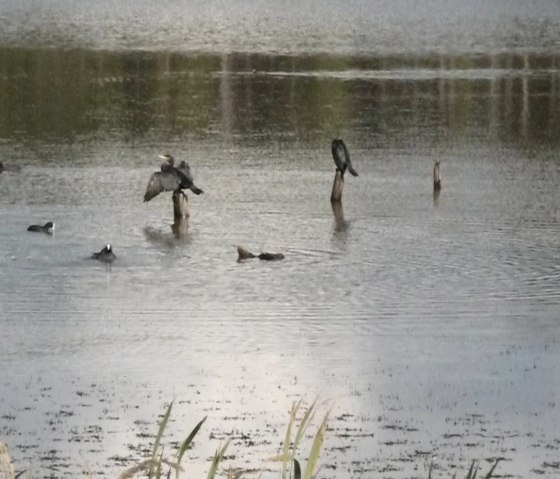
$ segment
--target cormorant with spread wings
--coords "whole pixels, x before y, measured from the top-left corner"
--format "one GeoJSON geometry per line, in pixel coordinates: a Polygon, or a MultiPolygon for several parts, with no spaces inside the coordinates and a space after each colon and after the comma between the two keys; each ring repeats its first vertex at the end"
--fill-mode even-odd
{"type": "Polygon", "coordinates": [[[173,191],[189,189],[198,196],[204,191],[194,185],[194,179],[187,163],[183,161],[176,167],[174,166],[175,160],[172,155],[167,154],[165,155],[159,155],[159,157],[166,160],[161,166],[161,170],[153,173],[149,180],[144,197],[144,202],[149,201],[163,191],[173,191]]]}

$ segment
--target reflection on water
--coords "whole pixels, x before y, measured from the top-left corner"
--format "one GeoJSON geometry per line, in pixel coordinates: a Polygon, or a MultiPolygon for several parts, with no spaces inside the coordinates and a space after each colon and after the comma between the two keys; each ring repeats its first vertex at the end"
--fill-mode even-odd
{"type": "Polygon", "coordinates": [[[169,231],[159,229],[149,226],[144,227],[143,231],[147,240],[153,244],[163,246],[168,249],[169,248],[184,244],[187,239],[188,229],[188,218],[176,218],[171,225],[169,231]]]}
{"type": "MultiPolygon", "coordinates": [[[[218,438],[233,430],[235,451],[231,466],[261,467],[259,460],[276,454],[292,398],[321,396],[337,401],[323,455],[325,477],[382,475],[397,478],[428,475],[422,469],[434,452],[442,473],[468,465],[472,459],[506,458],[498,468],[503,475],[554,477],[560,440],[557,408],[560,305],[558,111],[559,56],[546,49],[547,35],[527,49],[487,49],[482,53],[421,48],[413,53],[345,54],[340,35],[333,50],[277,55],[264,47],[248,53],[201,49],[197,54],[156,48],[130,51],[80,48],[35,48],[31,42],[0,48],[0,157],[22,169],[0,173],[0,365],[0,440],[6,440],[18,464],[39,459],[42,468],[35,476],[75,477],[85,456],[97,475],[110,475],[136,460],[164,403],[177,396],[173,435],[181,439],[207,414],[206,434],[218,438]],[[159,152],[187,160],[206,193],[189,197],[190,218],[175,220],[169,193],[143,204],[142,197],[159,152]],[[334,167],[329,143],[342,136],[361,175],[345,184],[343,203],[330,204],[334,167]],[[239,243],[254,251],[283,252],[283,262],[236,261],[239,243]],[[88,257],[110,241],[118,258],[109,270],[88,257]],[[51,237],[26,232],[28,224],[55,221],[58,231],[51,237]],[[434,193],[432,170],[435,159],[442,161],[442,190],[434,193]]],[[[543,2],[521,25],[538,25],[545,34],[556,21],[538,19],[555,8],[543,2]]],[[[204,439],[191,453],[203,472],[217,444],[204,439]]],[[[53,2],[50,27],[59,32],[58,2],[53,2]]],[[[95,21],[83,38],[95,37],[95,21]]],[[[484,30],[475,42],[488,45],[484,30]]]]}
{"type": "MultiPolygon", "coordinates": [[[[26,143],[37,140],[50,143],[76,142],[94,135],[99,141],[116,136],[127,143],[141,138],[164,137],[171,143],[185,133],[200,138],[215,137],[229,141],[249,137],[255,142],[274,141],[282,143],[306,140],[317,146],[324,136],[349,131],[361,137],[365,147],[377,149],[398,141],[405,148],[413,141],[431,141],[436,147],[474,127],[496,137],[518,142],[522,146],[539,142],[552,146],[558,143],[558,68],[560,57],[552,55],[432,56],[416,59],[414,64],[406,57],[361,58],[320,55],[301,57],[275,57],[245,54],[187,56],[176,53],[107,53],[85,50],[47,50],[3,49],[0,53],[0,81],[2,85],[0,131],[4,139],[26,143]],[[410,115],[398,115],[397,111],[409,111],[410,115]]],[[[44,150],[38,160],[41,164],[55,156],[44,150]]],[[[66,161],[80,161],[76,156],[64,155],[66,161]]]]}

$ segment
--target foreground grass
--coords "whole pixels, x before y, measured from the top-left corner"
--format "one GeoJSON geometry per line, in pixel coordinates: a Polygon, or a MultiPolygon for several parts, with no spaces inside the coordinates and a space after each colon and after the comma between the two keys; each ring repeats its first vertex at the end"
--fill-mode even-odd
{"type": "MultiPolygon", "coordinates": [[[[316,431],[310,435],[309,429],[317,413],[317,399],[308,408],[304,408],[302,400],[292,403],[290,415],[281,453],[268,459],[280,465],[280,473],[281,479],[313,479],[319,477],[318,463],[330,413],[330,409],[323,417],[316,431]],[[306,437],[312,437],[311,447],[307,452],[303,451],[302,440],[306,437]],[[302,471],[302,458],[305,458],[305,466],[302,471]]],[[[184,470],[182,463],[186,451],[192,447],[194,439],[206,420],[205,416],[193,429],[171,457],[164,457],[164,449],[161,441],[169,420],[173,405],[173,400],[166,410],[159,425],[151,450],[150,457],[125,470],[119,475],[117,479],[131,479],[139,475],[152,479],[170,479],[174,477],[179,479],[184,470]]],[[[0,479],[19,479],[26,471],[16,472],[8,452],[7,446],[0,441],[0,479]]],[[[231,440],[227,440],[223,446],[218,447],[214,455],[208,472],[207,479],[215,479],[220,465],[223,460],[231,440]]],[[[479,472],[479,464],[473,461],[467,474],[463,479],[476,479],[479,472]]],[[[239,479],[243,473],[230,470],[225,472],[227,479],[239,479]]],[[[491,479],[499,461],[498,459],[482,479],[491,479]]],[[[428,474],[428,479],[432,479],[433,468],[431,463],[428,474]]],[[[32,479],[32,475],[29,471],[22,479],[32,479]]],[[[93,479],[93,474],[83,473],[87,477],[93,479]]],[[[452,479],[457,479],[455,474],[452,479]]]]}

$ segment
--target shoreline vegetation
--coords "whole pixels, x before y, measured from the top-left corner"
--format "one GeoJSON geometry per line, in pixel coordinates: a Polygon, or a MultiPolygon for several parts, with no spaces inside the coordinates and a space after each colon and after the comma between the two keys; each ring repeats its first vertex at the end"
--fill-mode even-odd
{"type": "MultiPolygon", "coordinates": [[[[266,460],[280,464],[280,479],[309,479],[320,478],[321,466],[318,466],[322,445],[327,429],[328,422],[332,407],[329,408],[322,418],[316,430],[309,431],[318,412],[318,401],[316,398],[310,406],[305,407],[302,400],[293,403],[290,410],[288,423],[281,451],[278,455],[269,458],[266,460]],[[302,444],[305,439],[311,440],[311,444],[306,453],[302,444]]],[[[135,477],[145,477],[149,479],[180,479],[182,473],[185,469],[182,464],[185,453],[194,446],[194,439],[208,417],[199,421],[186,438],[177,448],[173,456],[165,457],[162,441],[171,413],[174,399],[168,406],[159,424],[151,450],[150,457],[139,462],[120,473],[117,479],[131,479],[135,477]]],[[[7,445],[0,441],[0,479],[31,479],[35,476],[31,470],[17,471],[8,451],[7,445]]],[[[207,479],[215,479],[218,475],[218,470],[224,458],[231,439],[218,446],[210,464],[207,479]]],[[[464,479],[476,479],[479,474],[481,479],[491,479],[500,459],[497,459],[485,475],[479,470],[479,463],[473,460],[464,479]]],[[[226,479],[242,479],[246,471],[231,466],[225,472],[226,479]]],[[[428,479],[433,478],[433,461],[428,470],[428,479]]],[[[83,475],[90,479],[94,479],[94,475],[84,470],[83,475]]],[[[457,478],[457,472],[451,478],[457,478]]],[[[258,477],[262,476],[262,470],[258,477]]]]}

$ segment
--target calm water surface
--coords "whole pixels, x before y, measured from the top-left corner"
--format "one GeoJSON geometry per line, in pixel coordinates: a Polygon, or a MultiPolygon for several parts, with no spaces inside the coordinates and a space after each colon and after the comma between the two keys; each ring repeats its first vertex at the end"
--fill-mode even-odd
{"type": "Polygon", "coordinates": [[[321,477],[425,477],[433,455],[437,474],[446,477],[479,459],[484,473],[500,457],[499,474],[512,477],[557,477],[560,442],[560,248],[560,136],[560,10],[556,2],[510,2],[507,12],[486,2],[331,2],[279,9],[269,2],[205,3],[99,2],[84,8],[82,2],[62,1],[41,5],[23,1],[0,5],[0,159],[23,170],[0,173],[0,439],[7,443],[19,469],[32,469],[35,477],[74,477],[86,467],[99,476],[114,476],[143,457],[164,406],[176,397],[168,441],[182,440],[202,417],[209,416],[187,461],[198,476],[208,471],[208,460],[222,439],[233,437],[225,467],[258,470],[277,478],[277,468],[265,459],[279,452],[292,400],[319,398],[334,409],[323,451],[321,477]],[[144,189],[162,151],[187,160],[204,195],[189,195],[191,218],[174,228],[169,194],[142,204],[144,189]],[[347,178],[342,211],[333,211],[329,199],[334,173],[329,141],[344,137],[360,176],[347,178]],[[236,246],[286,254],[284,262],[237,261],[236,246]],[[110,241],[118,258],[111,269],[87,259],[110,241]],[[432,194],[431,171],[435,158],[442,161],[443,190],[437,198],[432,194]],[[56,221],[54,236],[27,233],[28,224],[56,221]]]}

